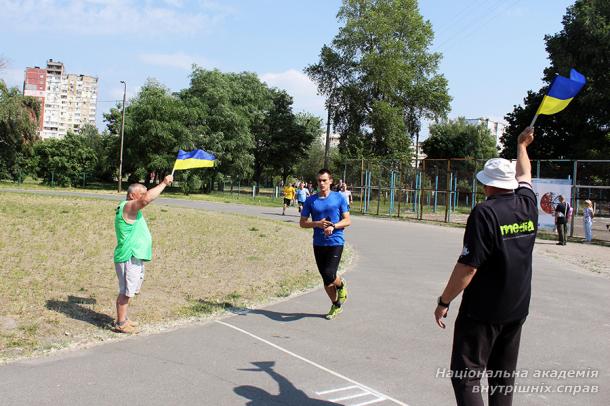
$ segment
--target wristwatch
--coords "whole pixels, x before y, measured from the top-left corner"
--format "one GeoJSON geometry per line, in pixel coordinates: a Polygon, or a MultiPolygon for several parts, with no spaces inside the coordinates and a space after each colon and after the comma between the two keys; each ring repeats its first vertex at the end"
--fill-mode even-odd
{"type": "Polygon", "coordinates": [[[451,303],[444,303],[442,300],[442,296],[439,296],[438,299],[437,304],[442,307],[449,308],[450,304],[451,303]]]}

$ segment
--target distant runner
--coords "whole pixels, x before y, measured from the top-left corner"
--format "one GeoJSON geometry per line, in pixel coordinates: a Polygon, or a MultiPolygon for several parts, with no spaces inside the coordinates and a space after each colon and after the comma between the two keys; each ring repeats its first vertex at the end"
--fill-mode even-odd
{"type": "Polygon", "coordinates": [[[304,204],[306,200],[310,195],[310,193],[303,182],[299,183],[299,187],[296,192],[296,198],[298,206],[298,209],[299,213],[301,212],[304,204]]]}
{"type": "Polygon", "coordinates": [[[347,299],[347,289],[345,281],[336,275],[343,250],[344,242],[343,229],[351,224],[350,215],[347,203],[343,196],[337,192],[331,191],[332,175],[328,169],[321,169],[318,173],[319,192],[307,198],[301,212],[300,226],[304,228],[314,228],[313,239],[313,247],[316,263],[323,280],[325,289],[332,303],[330,310],[326,316],[329,321],[342,312],[342,306],[347,299]],[[308,220],[310,215],[313,220],[308,220]]]}
{"type": "Polygon", "coordinates": [[[286,208],[291,205],[293,200],[294,200],[295,194],[295,189],[291,184],[287,184],[283,189],[284,198],[283,203],[283,210],[282,215],[285,215],[286,208]]]}
{"type": "Polygon", "coordinates": [[[351,191],[347,189],[347,184],[343,183],[342,183],[340,187],[339,193],[345,198],[348,204],[348,207],[351,206],[353,200],[351,191]]]}

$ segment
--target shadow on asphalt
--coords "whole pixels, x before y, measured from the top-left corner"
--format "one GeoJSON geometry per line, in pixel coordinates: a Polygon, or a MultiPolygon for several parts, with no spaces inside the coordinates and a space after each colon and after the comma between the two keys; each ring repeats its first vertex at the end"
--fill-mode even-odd
{"type": "Polygon", "coordinates": [[[68,296],[68,300],[64,301],[56,300],[48,300],[46,303],[46,308],[50,310],[56,311],[64,314],[72,319],[84,321],[95,326],[104,328],[114,321],[113,317],[95,311],[87,306],[96,304],[96,299],[92,298],[87,298],[72,296],[68,296]]]}
{"type": "Polygon", "coordinates": [[[275,321],[285,322],[289,322],[299,320],[303,318],[324,318],[324,315],[319,314],[301,313],[293,313],[277,312],[268,310],[260,309],[254,309],[242,314],[243,315],[247,315],[248,313],[255,314],[260,314],[265,316],[275,321]]]}
{"type": "Polygon", "coordinates": [[[290,405],[309,406],[326,406],[337,405],[337,403],[310,398],[304,391],[298,389],[285,377],[277,372],[273,368],[275,361],[265,361],[261,362],[251,362],[257,368],[247,369],[239,369],[243,371],[265,372],[278,383],[279,389],[279,393],[275,395],[268,392],[263,389],[249,385],[244,385],[234,388],[235,393],[249,400],[245,405],[250,406],[290,405]]]}

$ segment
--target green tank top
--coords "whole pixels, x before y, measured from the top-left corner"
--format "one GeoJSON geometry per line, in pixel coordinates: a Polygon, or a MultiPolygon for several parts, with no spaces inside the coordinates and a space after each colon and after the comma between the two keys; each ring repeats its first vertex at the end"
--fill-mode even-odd
{"type": "Polygon", "coordinates": [[[143,216],[142,211],[138,211],[136,221],[132,224],[127,223],[123,217],[124,206],[128,201],[122,201],[116,209],[115,222],[115,229],[117,240],[117,245],[114,251],[114,262],[116,263],[129,261],[133,257],[145,261],[150,261],[152,258],[152,238],[146,222],[143,216]]]}

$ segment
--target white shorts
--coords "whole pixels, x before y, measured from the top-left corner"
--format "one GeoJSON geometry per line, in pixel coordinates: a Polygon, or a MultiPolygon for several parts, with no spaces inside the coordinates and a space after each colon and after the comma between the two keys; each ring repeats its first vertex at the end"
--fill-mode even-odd
{"type": "Polygon", "coordinates": [[[139,293],[144,277],[144,261],[138,259],[133,257],[128,261],[119,263],[115,263],[115,268],[119,283],[119,294],[129,297],[133,297],[137,293],[139,293]]]}

